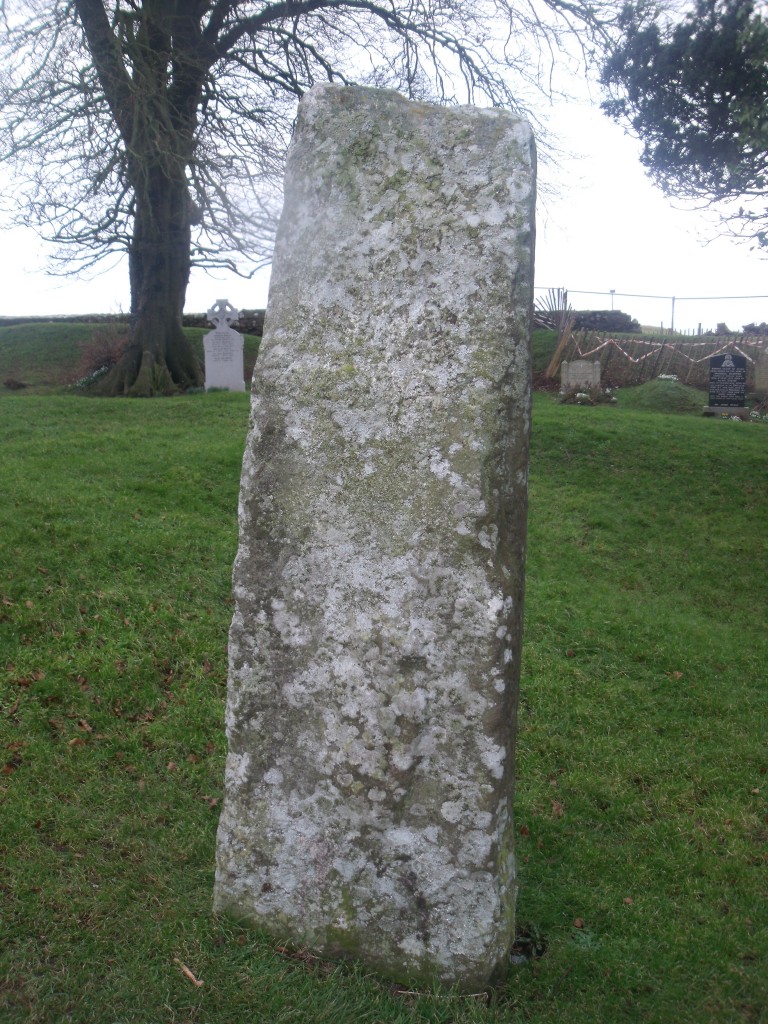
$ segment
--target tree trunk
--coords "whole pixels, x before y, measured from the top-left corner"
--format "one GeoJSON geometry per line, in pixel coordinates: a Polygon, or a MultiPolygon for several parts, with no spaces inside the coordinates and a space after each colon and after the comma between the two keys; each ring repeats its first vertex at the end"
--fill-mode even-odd
{"type": "Polygon", "coordinates": [[[97,390],[101,394],[140,397],[172,394],[203,384],[203,372],[193,346],[182,330],[182,315],[190,266],[190,202],[185,178],[170,180],[167,166],[146,174],[145,187],[136,189],[136,209],[130,259],[131,306],[131,332],[129,344],[116,366],[100,383],[97,390]]]}
{"type": "Polygon", "coordinates": [[[125,147],[127,177],[134,194],[134,223],[129,255],[131,294],[131,333],[129,345],[116,366],[97,386],[99,394],[145,396],[173,393],[203,383],[202,367],[183,331],[181,319],[190,267],[191,201],[185,172],[194,151],[197,105],[210,61],[199,58],[199,19],[203,7],[198,3],[182,14],[176,0],[147,0],[133,7],[128,21],[110,20],[105,0],[75,0],[74,4],[83,27],[97,72],[125,147]]]}

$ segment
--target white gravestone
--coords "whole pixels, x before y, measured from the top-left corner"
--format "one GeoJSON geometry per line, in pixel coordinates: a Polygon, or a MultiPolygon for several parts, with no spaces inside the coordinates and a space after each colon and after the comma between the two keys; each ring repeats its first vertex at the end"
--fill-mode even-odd
{"type": "Polygon", "coordinates": [[[215,907],[330,957],[355,957],[387,976],[424,983],[441,980],[476,989],[506,967],[513,937],[516,882],[513,835],[514,735],[521,645],[529,419],[535,177],[533,139],[527,123],[506,111],[415,104],[390,91],[323,84],[304,96],[288,158],[284,209],[278,230],[263,344],[253,383],[252,424],[243,463],[226,717],[229,749],[218,841],[215,907]]]}
{"type": "Polygon", "coordinates": [[[235,391],[245,391],[243,354],[244,346],[243,336],[229,326],[239,318],[239,312],[225,299],[219,299],[207,312],[208,319],[216,328],[204,336],[205,374],[205,386],[207,391],[213,388],[235,391]]]}
{"type": "Polygon", "coordinates": [[[759,350],[755,361],[754,382],[754,391],[762,398],[768,397],[768,347],[759,350]]]}
{"type": "Polygon", "coordinates": [[[561,393],[585,390],[599,390],[601,385],[601,366],[599,361],[579,360],[563,361],[561,365],[561,393]]]}

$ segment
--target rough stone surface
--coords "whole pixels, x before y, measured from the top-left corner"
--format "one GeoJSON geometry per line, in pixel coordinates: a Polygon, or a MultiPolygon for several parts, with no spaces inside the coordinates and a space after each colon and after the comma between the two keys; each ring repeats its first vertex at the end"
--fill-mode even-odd
{"type": "Polygon", "coordinates": [[[759,351],[755,361],[754,380],[754,390],[759,396],[764,397],[768,396],[768,348],[759,351]]]}
{"type": "Polygon", "coordinates": [[[400,980],[456,982],[480,987],[506,962],[514,927],[515,874],[512,813],[514,736],[522,618],[530,395],[529,334],[532,299],[534,177],[532,136],[526,123],[506,112],[415,104],[387,91],[322,85],[304,97],[288,162],[285,208],[278,235],[263,343],[253,382],[252,423],[242,469],[239,548],[234,571],[235,609],[231,630],[226,791],[219,831],[215,906],[330,957],[350,956],[400,980]]]}
{"type": "Polygon", "coordinates": [[[567,393],[583,389],[590,390],[600,389],[601,383],[601,366],[599,361],[581,360],[563,361],[561,365],[561,393],[567,393]]]}

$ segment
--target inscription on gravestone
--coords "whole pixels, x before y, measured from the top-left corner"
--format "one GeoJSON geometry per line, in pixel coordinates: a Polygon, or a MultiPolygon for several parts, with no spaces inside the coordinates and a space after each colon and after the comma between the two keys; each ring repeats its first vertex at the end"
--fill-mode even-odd
{"type": "Polygon", "coordinates": [[[566,393],[583,389],[592,390],[599,389],[601,380],[601,365],[599,361],[582,360],[565,361],[561,362],[561,392],[566,393]]]}
{"type": "Polygon", "coordinates": [[[215,330],[209,346],[210,354],[215,362],[220,363],[229,363],[234,361],[234,351],[229,332],[215,330]]]}
{"type": "Polygon", "coordinates": [[[716,408],[739,408],[744,407],[747,370],[747,361],[745,357],[735,353],[728,352],[722,355],[711,357],[709,364],[709,406],[716,408]]]}
{"type": "Polygon", "coordinates": [[[254,375],[251,428],[243,461],[227,705],[228,761],[218,839],[215,907],[330,957],[349,956],[402,981],[448,981],[476,990],[507,964],[514,933],[516,878],[513,823],[514,739],[521,643],[526,511],[535,182],[533,140],[528,124],[506,111],[416,104],[385,90],[323,85],[303,97],[288,158],[284,208],[277,236],[262,348],[254,375]]]}

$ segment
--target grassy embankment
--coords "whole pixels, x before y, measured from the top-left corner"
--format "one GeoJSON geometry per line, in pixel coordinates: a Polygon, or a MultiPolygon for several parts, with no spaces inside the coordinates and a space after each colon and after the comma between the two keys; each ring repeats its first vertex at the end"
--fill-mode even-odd
{"type": "Polygon", "coordinates": [[[610,408],[579,408],[537,395],[534,418],[526,626],[518,756],[519,923],[541,956],[514,968],[491,1003],[442,993],[404,994],[354,968],[337,968],[280,953],[272,942],[210,916],[213,858],[224,754],[222,719],[239,467],[247,421],[247,396],[220,393],[138,403],[0,390],[3,478],[0,523],[4,557],[0,571],[0,1020],[9,1024],[152,1024],[269,1022],[273,1024],[447,1024],[663,1022],[667,1024],[758,1024],[768,1019],[766,884],[766,581],[768,577],[768,427],[610,408]]]}
{"type": "MultiPolygon", "coordinates": [[[[97,348],[92,341],[94,336],[104,339],[125,335],[126,326],[118,324],[95,324],[52,322],[26,323],[13,326],[0,326],[0,388],[7,379],[27,385],[26,389],[39,393],[56,393],[71,385],[95,367],[85,366],[83,360],[97,348]]],[[[260,339],[252,335],[244,335],[244,357],[247,380],[252,373],[260,339]]],[[[185,332],[195,346],[199,359],[203,360],[203,337],[208,331],[202,328],[185,328],[185,332]]]]}

